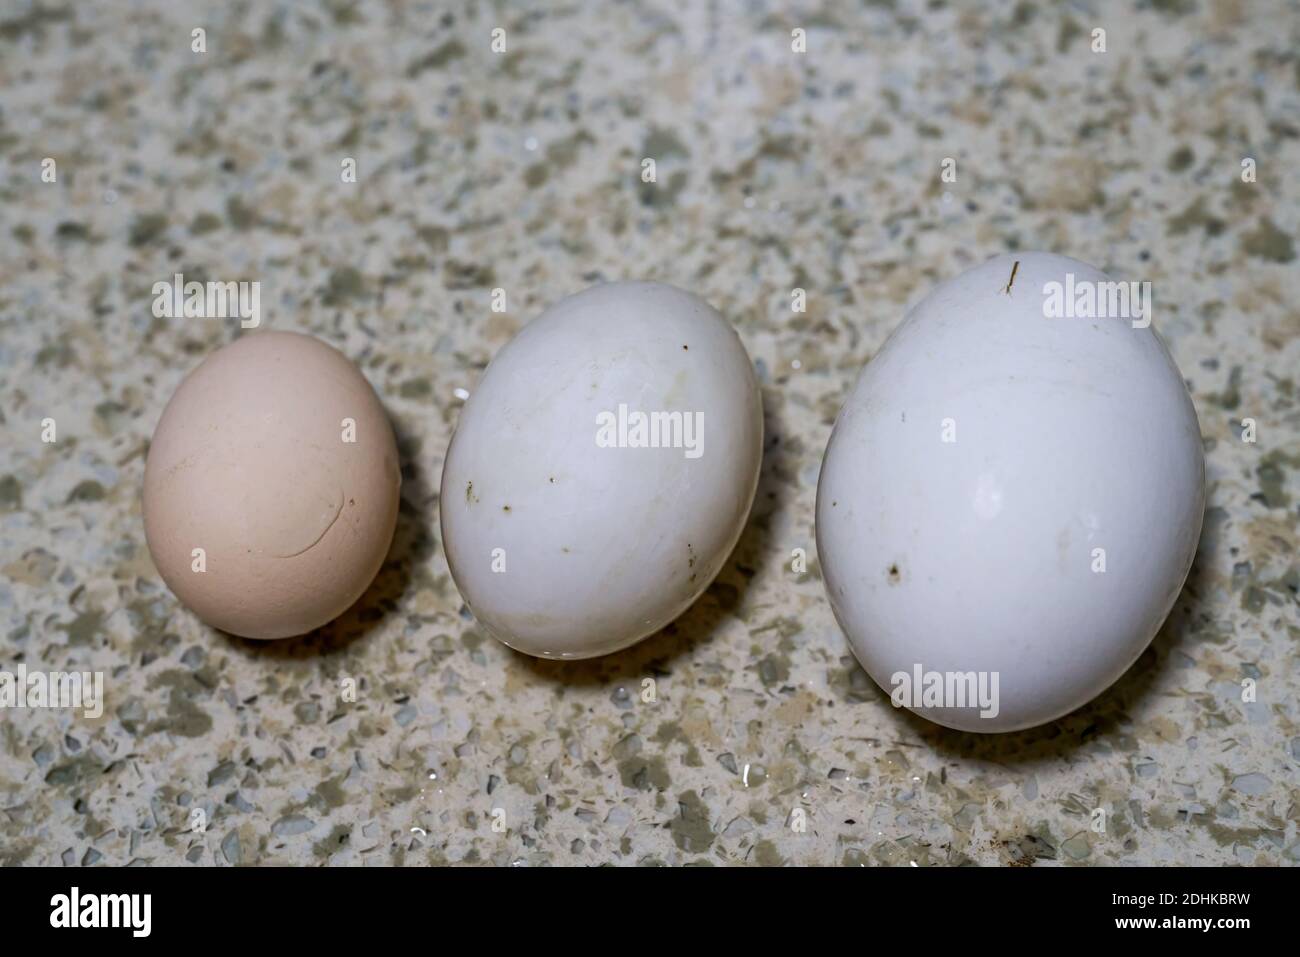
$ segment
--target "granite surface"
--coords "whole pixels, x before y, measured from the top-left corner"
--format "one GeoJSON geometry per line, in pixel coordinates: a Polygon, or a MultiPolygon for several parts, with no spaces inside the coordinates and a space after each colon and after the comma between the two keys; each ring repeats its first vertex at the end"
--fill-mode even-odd
{"type": "Polygon", "coordinates": [[[0,668],[102,670],[108,704],[98,720],[64,709],[0,711],[0,862],[7,864],[781,864],[1293,864],[1300,860],[1300,556],[1300,272],[1300,16],[1294,3],[1205,0],[1055,5],[682,3],[563,4],[10,2],[0,15],[0,668]],[[833,419],[855,376],[905,311],[937,281],[1004,250],[1061,251],[1156,288],[1155,322],[1188,381],[1204,434],[1209,502],[1200,554],[1169,621],[1135,667],[1091,705],[1050,726],[1005,736],[951,733],[896,709],[855,663],[826,603],[817,565],[792,573],[792,549],[813,550],[814,483],[833,419]],[[437,478],[461,401],[495,351],[544,306],[599,279],[665,280],[702,294],[736,324],[760,371],[768,433],[760,492],[742,543],[715,584],[678,623],[629,651],[591,662],[556,664],[515,655],[477,628],[451,582],[437,536],[437,478]],[[404,501],[391,557],[369,594],[338,622],[301,640],[257,645],[203,627],[163,586],[143,541],[139,492],[150,433],[183,373],[240,332],[236,320],[154,318],[151,285],[180,271],[189,279],[260,280],[263,327],[313,332],[354,357],[384,399],[401,438],[404,501]],[[790,314],[793,287],[808,289],[808,313],[790,314]],[[657,183],[640,181],[642,158],[657,159],[657,183]],[[489,310],[495,287],[508,290],[508,312],[489,310]],[[357,160],[358,183],[341,182],[343,158],[357,160]],[[940,182],[943,158],[957,159],[957,181],[940,182]],[[791,51],[793,28],[806,29],[807,53],[791,51]],[[206,29],[206,53],[191,51],[193,28],[206,29]],[[1242,159],[1256,160],[1257,182],[1242,182],[1242,159]],[[42,182],[43,158],[56,160],[57,182],[42,182]],[[1093,52],[1093,28],[1106,28],[1106,52],[1093,52]]]}

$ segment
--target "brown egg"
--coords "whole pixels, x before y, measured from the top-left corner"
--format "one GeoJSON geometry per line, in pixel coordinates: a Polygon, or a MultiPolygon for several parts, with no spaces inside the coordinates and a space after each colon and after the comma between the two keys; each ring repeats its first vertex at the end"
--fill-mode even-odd
{"type": "Polygon", "coordinates": [[[209,356],[185,378],[166,407],[154,433],[145,471],[143,505],[146,538],[156,566],[175,595],[207,624],[236,635],[262,639],[283,638],[309,632],[338,616],[362,595],[382,565],[393,536],[399,503],[400,471],[392,428],[376,395],[357,367],[336,349],[310,336],[280,332],[249,333],[209,356]]]}

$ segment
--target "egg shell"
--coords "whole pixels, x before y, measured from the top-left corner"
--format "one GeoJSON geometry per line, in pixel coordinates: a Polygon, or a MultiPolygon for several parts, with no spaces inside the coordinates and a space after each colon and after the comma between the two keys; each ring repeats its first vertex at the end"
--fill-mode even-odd
{"type": "Polygon", "coordinates": [[[1048,282],[1108,282],[1104,273],[1082,262],[1046,253],[1016,253],[996,257],[940,285],[913,308],[863,372],[837,419],[821,469],[816,511],[818,553],[831,605],[860,663],[887,693],[906,687],[897,674],[982,672],[998,678],[998,710],[954,706],[956,698],[913,710],[942,725],[973,731],[1012,731],[1056,719],[1086,703],[1114,682],[1146,648],[1175,601],[1195,556],[1204,510],[1204,459],[1197,417],[1178,370],[1155,332],[1123,318],[1046,318],[1044,309],[1048,282]]]}
{"type": "Polygon", "coordinates": [[[308,335],[270,331],[244,335],[208,357],[181,382],[159,421],[149,451],[144,482],[143,505],[146,538],[157,569],[176,596],[206,623],[235,635],[265,640],[310,632],[339,615],[362,595],[383,563],[393,535],[399,503],[400,473],[392,428],[375,393],[355,365],[334,348],[308,335]],[[202,571],[196,571],[195,549],[202,549],[202,571]]]}
{"type": "Polygon", "coordinates": [[[690,294],[661,283],[621,282],[598,285],[561,301],[524,327],[495,357],[465,405],[447,454],[439,497],[444,546],[455,582],[480,623],[510,647],[532,655],[557,658],[586,658],[623,648],[664,627],[692,603],[719,572],[742,532],[756,490],[762,451],[761,397],[753,366],[736,332],[713,308],[690,294]],[[701,415],[697,457],[680,448],[603,447],[596,443],[602,414],[617,415],[622,404],[631,413],[676,412],[701,415]]]}

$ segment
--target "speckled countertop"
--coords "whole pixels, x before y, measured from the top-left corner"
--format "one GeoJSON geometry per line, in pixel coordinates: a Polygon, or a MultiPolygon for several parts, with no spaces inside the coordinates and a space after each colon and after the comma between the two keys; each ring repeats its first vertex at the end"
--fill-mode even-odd
{"type": "Polygon", "coordinates": [[[568,4],[557,10],[502,3],[77,3],[5,4],[0,41],[0,668],[103,670],[108,706],[97,721],[66,710],[0,712],[0,863],[669,864],[702,862],[892,864],[1294,863],[1300,859],[1300,520],[1300,269],[1300,17],[1294,4],[1227,0],[968,6],[882,2],[849,13],[836,4],[568,4]],[[1169,622],[1130,673],[1092,705],[1050,727],[998,737],[950,733],[895,709],[854,662],[825,600],[816,564],[794,575],[791,550],[813,548],[814,482],[833,418],[855,375],[911,304],[939,280],[1006,249],[1062,251],[1156,287],[1156,323],[1189,382],[1204,433],[1210,501],[1200,555],[1169,622]],[[483,635],[461,604],[438,543],[436,485],[460,400],[495,351],[545,305],[598,279],[663,279],[702,294],[734,322],[759,367],[769,433],[760,492],[745,538],[716,583],[676,625],[627,652],[579,665],[528,660],[483,635]],[[151,285],[174,275],[261,281],[263,327],[312,331],[355,358],[383,397],[401,437],[404,502],[391,558],[364,601],[331,627],[300,640],[262,645],[215,634],[178,605],[159,579],[143,542],[139,497],[147,439],[182,374],[240,331],[232,320],[153,318],[151,285]],[[792,287],[809,290],[808,314],[790,315],[792,287]],[[490,312],[490,289],[508,290],[509,312],[490,312]],[[639,182],[645,156],[657,158],[658,184],[639,182]],[[342,158],[357,159],[359,183],[341,183],[342,158]],[[794,27],[807,29],[807,54],[790,52],[794,27]],[[957,182],[939,182],[944,157],[957,159],[957,182]],[[42,158],[57,160],[57,183],[41,182],[42,158]],[[1241,442],[1241,419],[1257,421],[1258,442],[1241,442]],[[190,52],[193,28],[206,29],[207,53],[190,52]],[[57,420],[57,442],[40,442],[42,419],[57,420]],[[1258,182],[1241,182],[1242,158],[1257,161],[1258,182]],[[1106,834],[1088,829],[1096,807],[1108,811],[1106,834]],[[1092,52],[1092,28],[1107,29],[1107,52],[1092,52]],[[507,53],[489,49],[494,27],[506,29],[507,53]],[[639,699],[643,678],[657,679],[656,702],[639,699]]]}

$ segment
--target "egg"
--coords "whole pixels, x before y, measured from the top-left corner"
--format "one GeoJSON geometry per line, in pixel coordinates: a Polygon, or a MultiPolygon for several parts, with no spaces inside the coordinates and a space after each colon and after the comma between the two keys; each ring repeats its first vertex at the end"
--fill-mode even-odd
{"type": "Polygon", "coordinates": [[[894,702],[945,726],[972,731],[1013,731],[1057,719],[1096,697],[1133,664],[1157,631],[1181,590],[1196,551],[1204,509],[1204,460],[1198,421],[1180,373],[1150,324],[1150,287],[1124,285],[1128,308],[1104,272],[1059,255],[1029,252],[999,256],[939,285],[913,308],[866,367],[837,418],[823,461],[815,507],[818,554],[831,606],[859,662],[894,702]]]}
{"type": "Polygon", "coordinates": [[[338,616],[362,595],[383,563],[394,533],[399,502],[400,472],[393,430],[374,391],[353,363],[334,348],[310,336],[280,331],[245,335],[207,357],[182,381],[159,419],[148,454],[143,491],[144,530],[155,565],[172,592],[205,623],[232,634],[257,639],[278,639],[311,631],[338,616]]]}
{"type": "Polygon", "coordinates": [[[694,602],[722,567],[740,537],[756,490],[762,454],[762,402],[753,366],[735,330],[707,303],[670,285],[641,282],[600,284],[556,303],[528,324],[494,358],[462,409],[445,461],[439,497],[444,548],[455,583],[480,624],[508,646],[531,655],[552,658],[588,658],[621,649],[661,629],[694,602]]]}

